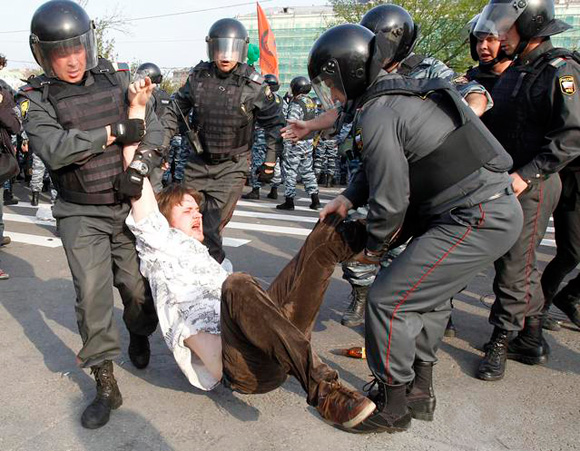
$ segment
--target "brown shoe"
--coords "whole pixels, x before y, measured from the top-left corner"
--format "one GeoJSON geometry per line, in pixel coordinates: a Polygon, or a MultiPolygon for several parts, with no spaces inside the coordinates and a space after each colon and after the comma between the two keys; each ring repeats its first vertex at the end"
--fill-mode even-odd
{"type": "Polygon", "coordinates": [[[372,401],[363,395],[347,388],[337,381],[324,381],[320,383],[318,390],[318,403],[317,410],[324,419],[342,428],[349,429],[358,425],[373,413],[376,407],[372,401]]]}

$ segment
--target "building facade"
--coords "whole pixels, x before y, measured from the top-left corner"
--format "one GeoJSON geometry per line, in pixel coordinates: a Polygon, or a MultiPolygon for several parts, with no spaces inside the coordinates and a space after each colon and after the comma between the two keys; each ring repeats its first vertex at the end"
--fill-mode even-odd
{"type": "MultiPolygon", "coordinates": [[[[282,94],[288,90],[290,82],[296,76],[308,76],[307,69],[308,55],[313,44],[320,35],[334,23],[335,16],[331,6],[321,6],[319,7],[296,7],[268,8],[264,10],[275,38],[278,56],[281,90],[282,94]]],[[[248,30],[251,42],[258,45],[258,30],[257,13],[236,16],[236,19],[240,20],[248,30]]]]}
{"type": "Polygon", "coordinates": [[[572,25],[572,29],[564,33],[552,37],[553,45],[559,47],[563,47],[576,50],[580,49],[580,0],[555,0],[555,10],[557,18],[558,18],[572,25]]]}

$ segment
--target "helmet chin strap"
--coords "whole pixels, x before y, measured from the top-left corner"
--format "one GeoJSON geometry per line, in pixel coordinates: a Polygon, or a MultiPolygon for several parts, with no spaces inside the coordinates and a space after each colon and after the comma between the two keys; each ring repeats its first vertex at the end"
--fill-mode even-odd
{"type": "Polygon", "coordinates": [[[512,55],[506,55],[508,59],[513,60],[521,55],[527,46],[528,46],[529,40],[527,40],[521,39],[518,45],[512,55]]]}

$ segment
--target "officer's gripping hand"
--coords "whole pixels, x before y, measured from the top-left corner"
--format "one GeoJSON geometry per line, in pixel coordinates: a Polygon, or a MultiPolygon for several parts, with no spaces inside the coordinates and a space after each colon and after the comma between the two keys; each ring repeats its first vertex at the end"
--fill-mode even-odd
{"type": "Polygon", "coordinates": [[[126,119],[112,125],[112,133],[114,136],[117,143],[128,144],[135,143],[141,141],[145,134],[145,123],[143,119],[126,119]]]}
{"type": "Polygon", "coordinates": [[[340,195],[328,203],[326,205],[321,211],[319,216],[321,221],[323,221],[328,217],[332,215],[337,215],[342,218],[346,218],[348,212],[353,206],[352,202],[349,199],[342,195],[340,195]]]}
{"type": "Polygon", "coordinates": [[[129,167],[126,171],[118,175],[114,183],[114,187],[120,200],[124,200],[132,198],[139,199],[141,195],[144,177],[133,168],[129,167]]]}
{"type": "Polygon", "coordinates": [[[303,139],[312,131],[309,126],[309,123],[305,121],[289,119],[286,124],[289,124],[281,129],[281,134],[282,138],[295,142],[303,139]]]}
{"type": "Polygon", "coordinates": [[[272,180],[274,176],[274,165],[270,165],[266,163],[264,163],[257,169],[256,173],[258,176],[258,181],[261,183],[270,183],[272,180]]]}

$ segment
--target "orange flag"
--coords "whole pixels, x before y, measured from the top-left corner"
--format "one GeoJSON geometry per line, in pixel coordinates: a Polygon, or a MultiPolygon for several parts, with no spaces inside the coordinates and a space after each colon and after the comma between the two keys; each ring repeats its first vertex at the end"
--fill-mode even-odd
{"type": "Polygon", "coordinates": [[[273,74],[279,77],[278,60],[275,39],[274,35],[270,27],[265,14],[257,1],[258,28],[259,34],[260,62],[260,66],[262,74],[273,74]]]}

